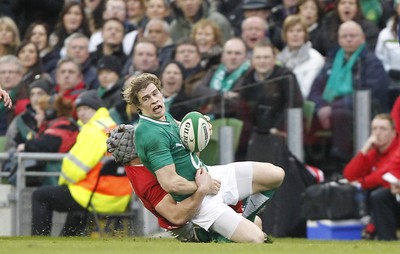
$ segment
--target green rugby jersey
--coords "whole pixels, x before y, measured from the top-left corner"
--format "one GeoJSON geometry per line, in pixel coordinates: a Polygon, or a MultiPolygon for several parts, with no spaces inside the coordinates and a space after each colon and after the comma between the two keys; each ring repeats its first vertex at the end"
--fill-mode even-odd
{"type": "MultiPolygon", "coordinates": [[[[194,181],[197,169],[204,165],[197,155],[186,149],[180,139],[179,134],[179,126],[174,119],[169,113],[166,113],[166,121],[161,121],[152,119],[146,116],[140,115],[140,119],[135,132],[135,144],[137,152],[143,164],[154,174],[158,169],[171,164],[175,164],[177,174],[190,181],[194,181]]],[[[181,201],[191,195],[175,195],[171,193],[176,201],[181,201]]]]}

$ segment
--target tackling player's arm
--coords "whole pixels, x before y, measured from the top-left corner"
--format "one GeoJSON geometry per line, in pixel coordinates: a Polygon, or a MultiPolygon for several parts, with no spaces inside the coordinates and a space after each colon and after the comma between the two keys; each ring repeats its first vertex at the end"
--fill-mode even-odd
{"type": "Polygon", "coordinates": [[[197,190],[197,186],[195,182],[193,181],[189,181],[176,173],[175,165],[174,164],[170,164],[161,168],[156,171],[155,172],[156,177],[161,186],[166,192],[175,194],[180,195],[192,194],[193,193],[197,190]]]}
{"type": "Polygon", "coordinates": [[[200,206],[202,202],[208,191],[208,186],[210,185],[211,179],[210,175],[206,171],[205,169],[199,169],[196,174],[196,183],[198,187],[195,193],[189,197],[178,203],[173,199],[171,195],[165,195],[163,199],[155,206],[156,211],[162,216],[170,222],[176,225],[181,225],[187,222],[197,213],[200,206]]]}

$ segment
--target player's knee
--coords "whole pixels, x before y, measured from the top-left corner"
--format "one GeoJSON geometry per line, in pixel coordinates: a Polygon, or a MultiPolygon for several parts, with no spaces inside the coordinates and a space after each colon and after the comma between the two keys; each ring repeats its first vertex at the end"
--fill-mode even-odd
{"type": "Polygon", "coordinates": [[[265,172],[269,173],[268,174],[268,178],[272,180],[269,187],[272,188],[278,188],[283,182],[285,176],[285,172],[281,167],[277,166],[274,165],[270,163],[266,163],[266,168],[267,168],[265,172]]]}
{"type": "Polygon", "coordinates": [[[278,187],[282,184],[285,177],[285,172],[281,167],[275,166],[276,174],[277,175],[276,180],[278,186],[276,187],[278,187]]]}
{"type": "Polygon", "coordinates": [[[250,243],[263,243],[264,241],[264,235],[262,231],[261,230],[259,231],[253,233],[255,234],[251,234],[251,238],[249,240],[250,243]]]}

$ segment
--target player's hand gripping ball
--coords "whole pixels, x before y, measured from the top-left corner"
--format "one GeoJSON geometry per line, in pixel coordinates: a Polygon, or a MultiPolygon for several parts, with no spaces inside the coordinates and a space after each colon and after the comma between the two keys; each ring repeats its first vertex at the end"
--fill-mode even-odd
{"type": "Polygon", "coordinates": [[[198,112],[192,111],[194,112],[190,112],[184,116],[181,122],[179,131],[181,140],[185,147],[192,152],[201,152],[208,144],[210,140],[212,132],[212,127],[209,122],[209,118],[198,112]]]}

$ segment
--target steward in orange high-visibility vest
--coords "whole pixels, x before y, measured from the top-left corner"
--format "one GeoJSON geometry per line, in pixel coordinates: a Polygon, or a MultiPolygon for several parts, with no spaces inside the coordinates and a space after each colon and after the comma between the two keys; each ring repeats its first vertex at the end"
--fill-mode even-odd
{"type": "MultiPolygon", "coordinates": [[[[98,109],[94,116],[82,127],[78,136],[76,144],[72,147],[68,154],[64,159],[62,165],[62,171],[59,180],[59,185],[67,184],[72,197],[83,207],[87,207],[92,192],[96,185],[97,179],[101,169],[106,159],[107,153],[106,141],[108,136],[107,133],[116,126],[115,122],[110,117],[107,109],[103,107],[98,109]]],[[[92,198],[91,203],[95,208],[97,212],[121,212],[125,211],[130,199],[132,191],[127,177],[113,176],[106,175],[101,177],[95,192],[92,198]]]]}
{"type": "Polygon", "coordinates": [[[101,169],[104,163],[112,158],[107,153],[107,147],[106,142],[109,132],[117,126],[111,118],[107,109],[101,105],[103,105],[96,90],[86,91],[79,95],[75,102],[79,123],[83,124],[77,137],[76,142],[62,162],[61,173],[59,180],[59,186],[48,186],[39,188],[35,190],[32,196],[32,235],[50,235],[51,231],[52,215],[53,211],[68,212],[67,220],[61,233],[62,236],[67,236],[80,235],[83,229],[81,225],[85,224],[85,217],[79,221],[75,220],[73,211],[83,211],[92,210],[92,206],[98,213],[116,213],[125,211],[129,203],[132,191],[129,181],[126,175],[112,174],[113,175],[103,174],[99,175],[101,169]]]}

